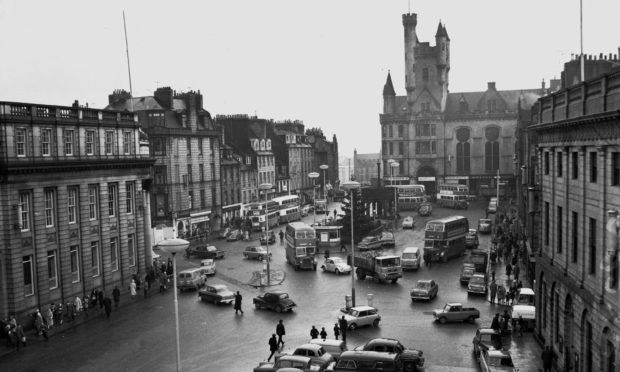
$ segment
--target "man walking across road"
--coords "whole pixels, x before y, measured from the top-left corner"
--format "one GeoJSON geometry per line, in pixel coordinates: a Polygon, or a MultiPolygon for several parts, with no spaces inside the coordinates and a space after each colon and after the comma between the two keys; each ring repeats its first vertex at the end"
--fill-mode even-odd
{"type": "Polygon", "coordinates": [[[336,340],[338,340],[339,334],[340,336],[340,331],[338,323],[335,323],[333,330],[334,330],[334,335],[336,340]]]}
{"type": "Polygon", "coordinates": [[[278,341],[277,343],[278,347],[281,343],[282,347],[285,343],[282,338],[286,333],[285,332],[285,328],[283,324],[283,320],[279,320],[279,322],[276,327],[276,333],[278,336],[278,341]]]}
{"type": "Polygon", "coordinates": [[[239,310],[240,311],[242,315],[244,313],[241,307],[242,303],[242,296],[238,290],[235,296],[235,301],[234,306],[235,314],[238,314],[239,310]]]}
{"type": "Polygon", "coordinates": [[[310,335],[312,339],[317,339],[319,335],[319,332],[317,328],[313,325],[310,332],[310,335]]]}
{"type": "Polygon", "coordinates": [[[109,319],[112,308],[112,300],[107,296],[105,296],[103,301],[104,309],[105,307],[106,318],[109,319]]]}
{"type": "Polygon", "coordinates": [[[344,315],[338,321],[339,329],[340,327],[340,332],[342,335],[342,339],[345,343],[346,341],[346,333],[348,325],[344,315]]]}
{"type": "Polygon", "coordinates": [[[275,353],[278,349],[276,337],[276,334],[272,334],[272,336],[268,341],[268,342],[270,349],[270,354],[267,360],[269,362],[271,358],[275,353]]]}
{"type": "Polygon", "coordinates": [[[283,231],[281,230],[280,229],[279,235],[280,241],[280,245],[283,245],[284,235],[283,231]]]}

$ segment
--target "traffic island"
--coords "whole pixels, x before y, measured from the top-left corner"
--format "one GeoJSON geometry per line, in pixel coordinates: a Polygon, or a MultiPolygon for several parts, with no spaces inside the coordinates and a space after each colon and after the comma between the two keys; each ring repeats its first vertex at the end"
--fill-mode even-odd
{"type": "Polygon", "coordinates": [[[267,281],[267,275],[265,271],[254,271],[250,280],[248,284],[256,288],[261,287],[272,286],[281,284],[284,280],[286,275],[282,270],[277,270],[272,269],[270,272],[270,277],[267,281]]]}

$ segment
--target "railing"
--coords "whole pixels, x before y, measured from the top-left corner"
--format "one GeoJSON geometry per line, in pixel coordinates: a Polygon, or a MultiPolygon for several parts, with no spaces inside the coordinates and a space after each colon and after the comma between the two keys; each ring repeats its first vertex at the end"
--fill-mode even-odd
{"type": "Polygon", "coordinates": [[[56,106],[11,102],[0,102],[0,117],[4,117],[8,119],[19,119],[30,118],[34,120],[51,119],[61,122],[65,120],[73,122],[80,120],[96,120],[115,124],[118,122],[129,125],[137,126],[133,113],[117,112],[118,111],[90,109],[83,107],[56,106]]]}

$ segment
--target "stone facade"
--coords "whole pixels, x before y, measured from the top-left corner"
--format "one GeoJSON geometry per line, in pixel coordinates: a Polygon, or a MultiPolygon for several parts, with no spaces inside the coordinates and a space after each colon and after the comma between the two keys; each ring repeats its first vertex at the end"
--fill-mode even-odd
{"type": "Polygon", "coordinates": [[[354,167],[353,173],[357,182],[364,186],[369,186],[373,185],[373,179],[375,183],[374,187],[377,187],[376,182],[380,175],[379,170],[381,163],[381,156],[379,153],[363,154],[359,154],[355,148],[354,153],[354,157],[353,161],[354,167]]]}
{"type": "Polygon", "coordinates": [[[242,160],[240,156],[234,153],[231,147],[224,144],[221,147],[221,174],[222,204],[222,222],[228,226],[232,220],[243,216],[242,207],[243,202],[242,195],[242,187],[243,189],[241,168],[242,164],[242,160]]]}
{"type": "Polygon", "coordinates": [[[141,150],[140,141],[146,139],[141,134],[137,116],[133,113],[83,108],[77,102],[71,107],[5,102],[0,102],[0,126],[3,132],[0,145],[3,149],[0,189],[0,229],[2,237],[0,254],[0,316],[15,315],[21,323],[30,324],[30,316],[36,308],[45,309],[52,303],[65,303],[96,289],[103,290],[109,295],[114,287],[126,288],[136,272],[143,275],[151,263],[149,187],[151,183],[150,174],[154,160],[141,150]]]}
{"type": "MultiPolygon", "coordinates": [[[[338,189],[340,182],[339,178],[338,147],[337,137],[334,134],[331,142],[323,138],[311,134],[308,139],[313,149],[313,153],[314,163],[312,169],[308,169],[308,173],[315,171],[319,173],[320,177],[316,180],[316,184],[321,186],[317,190],[317,194],[320,191],[323,196],[326,190],[329,200],[332,200],[334,194],[334,190],[338,189]],[[322,165],[326,165],[328,166],[327,170],[323,170],[319,167],[322,165]],[[323,184],[325,184],[325,190],[323,190],[323,184]]],[[[308,188],[311,184],[310,180],[308,180],[308,188]]]]}
{"type": "Polygon", "coordinates": [[[536,262],[537,334],[542,340],[553,348],[557,356],[556,367],[560,370],[619,372],[618,351],[620,348],[620,297],[618,272],[620,241],[618,234],[620,222],[616,215],[620,209],[620,79],[620,72],[613,72],[580,84],[574,85],[539,99],[533,110],[533,125],[529,130],[537,137],[535,188],[540,203],[530,208],[540,214],[541,224],[540,248],[536,262]]]}

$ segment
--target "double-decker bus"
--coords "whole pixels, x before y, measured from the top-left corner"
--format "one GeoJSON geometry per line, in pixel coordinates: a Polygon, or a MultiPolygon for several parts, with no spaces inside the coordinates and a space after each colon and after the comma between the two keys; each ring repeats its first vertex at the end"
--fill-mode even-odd
{"type": "Polygon", "coordinates": [[[468,205],[468,199],[469,189],[467,185],[455,184],[443,184],[438,187],[439,192],[437,195],[437,202],[439,206],[451,208],[456,209],[467,209],[468,205]]]}
{"type": "Polygon", "coordinates": [[[246,205],[246,209],[247,213],[251,220],[252,224],[252,231],[262,231],[266,230],[266,221],[268,221],[269,228],[279,225],[279,208],[278,204],[272,201],[268,201],[266,205],[267,205],[267,214],[265,208],[265,203],[251,203],[246,205]]]}
{"type": "Polygon", "coordinates": [[[297,221],[301,219],[300,204],[300,200],[298,195],[286,195],[273,198],[272,197],[272,201],[277,203],[279,207],[279,223],[284,224],[288,223],[292,221],[297,221]]]}
{"type": "Polygon", "coordinates": [[[397,199],[398,209],[404,211],[417,211],[422,203],[426,201],[426,194],[424,185],[395,185],[397,195],[397,199]]]}
{"type": "Polygon", "coordinates": [[[424,257],[435,261],[441,261],[445,262],[450,258],[463,255],[466,249],[465,244],[466,236],[469,230],[468,218],[461,216],[452,216],[427,222],[425,230],[424,251],[424,257]]]}
{"type": "Polygon", "coordinates": [[[317,265],[315,257],[317,244],[315,230],[310,226],[302,222],[292,222],[287,225],[285,234],[286,244],[286,258],[287,262],[294,266],[295,270],[303,269],[316,270],[317,265]]]}
{"type": "Polygon", "coordinates": [[[325,199],[316,199],[315,213],[318,214],[323,214],[327,213],[327,200],[325,199]]]}

